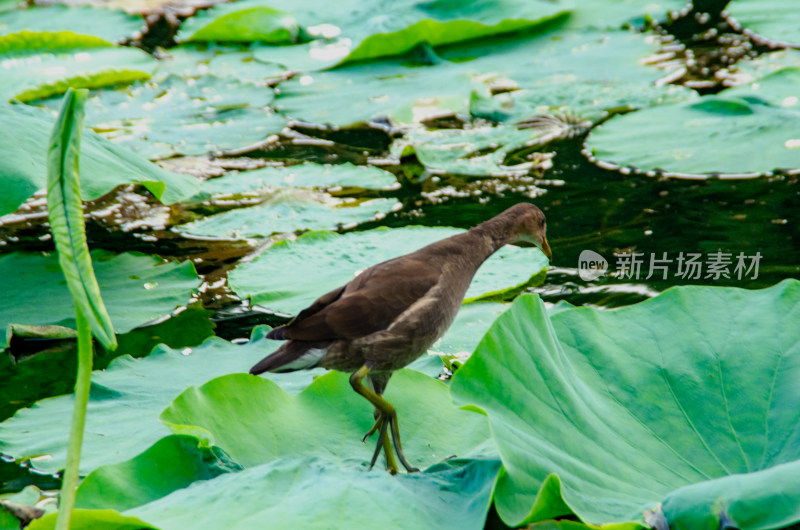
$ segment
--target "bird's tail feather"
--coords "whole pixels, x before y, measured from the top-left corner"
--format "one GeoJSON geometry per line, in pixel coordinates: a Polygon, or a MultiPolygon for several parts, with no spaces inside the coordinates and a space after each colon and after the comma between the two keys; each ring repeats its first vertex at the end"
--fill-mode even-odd
{"type": "Polygon", "coordinates": [[[269,355],[260,361],[250,369],[250,373],[255,375],[267,372],[281,373],[313,368],[318,365],[327,352],[327,349],[330,343],[309,342],[295,341],[290,340],[282,345],[279,349],[269,355]]]}

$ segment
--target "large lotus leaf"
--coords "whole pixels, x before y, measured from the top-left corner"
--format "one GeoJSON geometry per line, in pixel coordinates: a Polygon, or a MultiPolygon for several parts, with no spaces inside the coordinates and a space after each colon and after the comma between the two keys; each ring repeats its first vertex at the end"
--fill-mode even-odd
{"type": "Polygon", "coordinates": [[[200,193],[194,198],[201,199],[216,195],[247,195],[264,190],[287,187],[299,187],[335,190],[343,188],[355,188],[367,190],[387,190],[398,186],[397,180],[391,173],[372,166],[358,166],[348,163],[333,165],[308,163],[286,167],[266,167],[259,169],[228,174],[222,177],[210,179],[202,183],[200,193]]]}
{"type": "Polygon", "coordinates": [[[174,47],[162,52],[153,79],[158,82],[162,82],[172,75],[176,75],[184,78],[197,78],[208,75],[223,79],[234,78],[244,82],[260,84],[265,84],[269,81],[280,79],[287,70],[279,65],[259,61],[255,59],[255,47],[188,44],[174,47]]]}
{"type": "Polygon", "coordinates": [[[199,446],[198,438],[180,435],[170,435],[159,440],[145,451],[133,458],[124,462],[100,466],[82,480],[77,493],[75,505],[77,509],[110,509],[122,511],[142,505],[165,496],[174,491],[188,486],[193,482],[200,480],[208,480],[227,472],[242,468],[232,463],[219,449],[199,446]]]}
{"type": "MultiPolygon", "coordinates": [[[[357,61],[401,54],[422,43],[437,46],[511,32],[531,27],[565,12],[564,8],[551,2],[535,1],[503,0],[489,3],[477,0],[462,1],[442,0],[422,2],[418,0],[390,1],[364,3],[352,0],[343,3],[322,5],[312,0],[276,1],[251,0],[219,5],[188,20],[178,33],[178,39],[184,41],[208,40],[230,42],[247,42],[258,41],[284,43],[296,42],[303,28],[303,39],[338,37],[338,46],[343,49],[331,58],[317,55],[320,68],[346,61],[357,61]]],[[[316,48],[304,47],[302,54],[311,52],[316,48]]],[[[280,56],[284,50],[276,47],[275,54],[280,56]]]]}
{"type": "MultiPolygon", "coordinates": [[[[729,73],[732,78],[728,81],[732,85],[746,85],[752,83],[758,79],[787,68],[800,68],[800,50],[790,49],[782,49],[762,54],[751,60],[741,60],[736,63],[729,73]]],[[[758,89],[759,85],[756,83],[755,85],[751,84],[749,88],[758,89]]]]}
{"type": "Polygon", "coordinates": [[[687,5],[685,0],[573,0],[569,2],[561,2],[568,5],[572,4],[567,26],[571,29],[581,29],[589,27],[600,29],[618,29],[627,25],[639,27],[644,26],[645,18],[650,18],[658,21],[663,20],[670,11],[679,11],[687,5]]]}
{"type": "Polygon", "coordinates": [[[275,2],[266,3],[262,1],[247,1],[215,6],[192,17],[182,27],[176,38],[181,42],[261,42],[271,44],[290,44],[297,41],[300,31],[297,20],[289,14],[274,7],[275,2]]]}
{"type": "MultiPolygon", "coordinates": [[[[272,89],[241,82],[235,79],[220,79],[209,75],[193,80],[172,76],[159,83],[139,83],[121,90],[96,92],[86,103],[86,123],[107,138],[148,158],[164,158],[176,154],[194,155],[241,147],[262,141],[270,135],[281,131],[286,123],[266,107],[273,99],[272,89]]],[[[57,106],[57,101],[47,101],[47,106],[57,106]]]]}
{"type": "MultiPolygon", "coordinates": [[[[287,459],[266,464],[237,473],[221,475],[211,480],[199,481],[158,500],[116,516],[122,523],[125,516],[149,522],[164,530],[182,530],[186,528],[220,528],[248,530],[266,525],[270,528],[304,528],[353,527],[471,529],[483,528],[498,467],[497,460],[452,461],[423,472],[393,477],[384,471],[352,469],[335,462],[312,459],[287,459]]],[[[75,530],[100,527],[91,525],[92,511],[76,510],[81,524],[70,525],[75,530]]],[[[34,522],[30,529],[37,530],[53,528],[54,516],[34,522]]],[[[154,484],[142,484],[141,477],[133,477],[135,487],[153,488],[154,484]]],[[[106,524],[114,518],[99,520],[94,525],[106,524]]]]}
{"type": "MultiPolygon", "coordinates": [[[[108,42],[118,42],[134,36],[138,32],[146,28],[142,17],[128,14],[119,10],[82,7],[47,6],[13,10],[0,13],[0,35],[5,36],[21,32],[44,33],[51,33],[70,32],[74,34],[88,35],[100,38],[108,42]]],[[[4,48],[2,38],[0,38],[0,48],[4,48]]]]}
{"type": "Polygon", "coordinates": [[[0,99],[7,101],[13,99],[25,101],[61,94],[68,88],[93,88],[126,83],[149,78],[155,66],[155,61],[146,53],[138,49],[111,46],[98,38],[67,33],[41,33],[21,32],[0,38],[0,99]]]}
{"type": "MultiPolygon", "coordinates": [[[[196,436],[209,445],[217,445],[244,467],[251,467],[278,459],[301,457],[317,457],[350,463],[356,469],[370,461],[374,445],[361,443],[362,437],[374,424],[373,406],[353,390],[349,382],[349,373],[331,372],[318,378],[299,394],[291,395],[269,380],[245,374],[233,374],[215,379],[202,386],[186,389],[161,415],[161,420],[176,433],[196,436]]],[[[425,468],[453,456],[463,457],[492,450],[485,416],[456,408],[451,402],[446,384],[414,370],[402,370],[393,375],[384,397],[397,408],[404,453],[414,466],[425,468]]]]}
{"type": "Polygon", "coordinates": [[[754,82],[727,89],[719,94],[729,97],[739,97],[750,100],[754,103],[764,103],[774,107],[789,109],[800,111],[800,63],[794,66],[783,68],[758,78],[754,82]]]}
{"type": "Polygon", "coordinates": [[[479,302],[462,305],[449,331],[431,347],[431,351],[463,358],[468,357],[473,351],[496,318],[509,308],[509,304],[492,302],[479,302]]]}
{"type": "Polygon", "coordinates": [[[504,165],[506,156],[514,150],[535,145],[548,139],[536,129],[519,129],[513,126],[501,125],[494,127],[482,127],[471,129],[453,129],[433,130],[419,129],[411,131],[394,142],[390,150],[396,155],[406,155],[411,149],[428,172],[436,174],[446,173],[455,175],[504,177],[525,175],[535,167],[535,162],[525,162],[513,165],[504,165]]]}
{"type": "MultiPolygon", "coordinates": [[[[113,510],[101,510],[73,509],[71,516],[69,529],[74,530],[95,530],[99,529],[106,530],[158,530],[157,527],[152,526],[138,518],[129,516],[125,516],[113,510]]],[[[26,529],[30,530],[51,530],[55,529],[56,515],[52,514],[33,521],[26,529]]]]}
{"type": "MultiPolygon", "coordinates": [[[[199,385],[213,378],[227,373],[244,372],[279,345],[277,341],[262,339],[242,345],[236,345],[218,338],[212,338],[195,348],[175,350],[160,345],[148,357],[140,359],[124,356],[114,360],[105,371],[93,373],[92,391],[87,411],[87,423],[81,461],[81,473],[86,474],[101,465],[124,461],[141,452],[169,432],[158,420],[158,414],[179,394],[190,385],[199,385]]],[[[19,459],[51,454],[50,459],[36,459],[32,464],[35,468],[53,474],[64,467],[67,445],[67,436],[73,400],[71,395],[42,400],[30,408],[20,410],[10,419],[0,425],[0,453],[19,459]]],[[[270,378],[289,391],[300,391],[322,370],[285,374],[270,374],[270,378]]]]}
{"type": "Polygon", "coordinates": [[[624,31],[592,31],[572,32],[555,30],[541,33],[528,38],[508,38],[455,47],[442,51],[442,57],[459,62],[460,68],[491,75],[490,84],[506,88],[510,86],[521,89],[496,95],[490,99],[473,98],[472,113],[495,121],[524,120],[545,112],[561,111],[571,113],[594,120],[603,118],[609,110],[634,109],[663,103],[695,98],[696,94],[691,90],[670,85],[661,85],[656,82],[667,73],[642,63],[658,51],[658,43],[641,34],[624,31]]]}
{"type": "Polygon", "coordinates": [[[796,479],[800,466],[800,430],[796,421],[800,395],[800,328],[787,324],[800,318],[800,282],[789,280],[759,291],[709,287],[677,287],[645,302],[613,311],[577,308],[559,313],[548,319],[540,299],[530,296],[519,297],[510,310],[499,317],[467,363],[456,373],[450,389],[457,402],[475,404],[486,410],[504,466],[495,493],[497,509],[504,520],[514,525],[573,512],[589,523],[636,520],[663,500],[666,515],[676,528],[716,528],[722,510],[745,528],[764,529],[800,521],[800,486],[796,479]]]}
{"type": "Polygon", "coordinates": [[[376,63],[359,64],[330,71],[313,73],[296,77],[282,84],[280,93],[275,102],[276,109],[290,118],[307,123],[346,126],[375,119],[388,117],[398,122],[410,123],[434,116],[456,112],[467,113],[470,92],[480,86],[480,81],[460,65],[444,62],[435,65],[409,66],[398,61],[384,61],[376,63]]]}
{"type": "MultiPolygon", "coordinates": [[[[94,251],[92,255],[93,265],[104,300],[115,329],[118,333],[123,333],[157,318],[168,314],[177,307],[187,303],[193,291],[200,283],[191,262],[177,263],[163,263],[159,258],[137,254],[127,253],[115,255],[102,251],[94,251]]],[[[10,324],[44,325],[49,324],[74,327],[74,307],[55,253],[47,255],[24,253],[14,253],[0,256],[0,276],[15,279],[4,288],[3,304],[0,308],[0,328],[4,329],[10,324]]],[[[7,342],[4,336],[0,341],[0,347],[7,347],[7,342]]]]}
{"type": "MultiPolygon", "coordinates": [[[[456,228],[406,227],[394,229],[382,228],[342,235],[326,232],[309,233],[293,241],[284,241],[277,243],[252,261],[237,267],[229,275],[230,285],[238,295],[250,297],[253,302],[283,313],[295,314],[309,305],[319,296],[351,280],[358,272],[380,262],[411,252],[436,241],[463,232],[456,228]]],[[[538,249],[506,246],[493,255],[478,271],[465,298],[501,297],[504,291],[519,289],[533,281],[540,280],[536,275],[545,270],[548,260],[538,249]]]]}
{"type": "Polygon", "coordinates": [[[304,230],[329,230],[347,226],[353,226],[382,216],[401,205],[396,199],[375,199],[363,201],[345,201],[334,198],[326,194],[287,190],[276,193],[259,205],[231,210],[180,226],[178,230],[183,233],[199,236],[232,239],[237,239],[304,230]]]}
{"type": "MultiPolygon", "coordinates": [[[[46,148],[55,119],[40,109],[25,106],[0,103],[0,122],[15,134],[0,135],[0,215],[12,212],[30,196],[46,184],[46,148]]],[[[165,203],[170,204],[194,195],[199,187],[194,178],[166,171],[127,150],[114,145],[90,131],[85,130],[82,141],[80,171],[82,197],[87,201],[101,197],[120,184],[134,182],[142,184],[157,198],[165,203]]]]}
{"type": "MultiPolygon", "coordinates": [[[[614,118],[593,130],[587,139],[586,146],[597,160],[619,166],[629,166],[644,171],[661,171],[670,174],[697,176],[765,174],[777,169],[794,170],[800,168],[800,136],[794,124],[800,117],[800,108],[787,92],[788,105],[776,105],[756,97],[748,96],[737,88],[735,93],[704,97],[699,101],[656,107],[614,118]]],[[[797,78],[796,71],[789,76],[785,70],[772,75],[797,78]]]]}
{"type": "Polygon", "coordinates": [[[771,42],[784,44],[792,46],[800,46],[800,13],[797,8],[797,4],[791,0],[771,0],[767,2],[756,0],[734,0],[727,6],[726,11],[734,20],[744,28],[771,42]]]}

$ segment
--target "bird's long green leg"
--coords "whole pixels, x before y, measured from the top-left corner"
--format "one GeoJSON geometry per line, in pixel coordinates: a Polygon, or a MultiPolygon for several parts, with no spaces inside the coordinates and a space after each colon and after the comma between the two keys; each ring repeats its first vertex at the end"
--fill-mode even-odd
{"type": "MultiPolygon", "coordinates": [[[[368,434],[372,434],[376,428],[380,428],[381,431],[378,442],[378,447],[382,446],[386,449],[391,445],[385,435],[386,422],[391,431],[394,444],[394,448],[400,461],[408,472],[415,472],[420,470],[410,464],[403,454],[397,424],[397,416],[395,408],[387,401],[377,394],[363,385],[362,380],[371,370],[365,365],[351,375],[350,379],[350,383],[353,389],[368,400],[379,412],[379,417],[375,424],[368,434]],[[382,417],[383,421],[379,427],[378,423],[382,417]]],[[[393,457],[387,456],[391,454],[391,450],[386,450],[387,457],[387,468],[391,469],[389,460],[394,461],[393,457]]],[[[378,451],[376,447],[376,455],[378,451]]],[[[394,466],[396,470],[396,462],[394,466]]]]}

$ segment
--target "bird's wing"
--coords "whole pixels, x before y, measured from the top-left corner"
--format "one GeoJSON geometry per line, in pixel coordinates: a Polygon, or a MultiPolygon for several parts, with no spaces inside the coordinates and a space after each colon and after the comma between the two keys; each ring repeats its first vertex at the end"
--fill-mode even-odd
{"type": "Polygon", "coordinates": [[[323,296],[302,312],[282,330],[282,338],[306,341],[315,341],[359,338],[387,328],[395,319],[436,285],[442,273],[441,267],[418,259],[398,259],[382,263],[364,271],[348,284],[323,296]]]}

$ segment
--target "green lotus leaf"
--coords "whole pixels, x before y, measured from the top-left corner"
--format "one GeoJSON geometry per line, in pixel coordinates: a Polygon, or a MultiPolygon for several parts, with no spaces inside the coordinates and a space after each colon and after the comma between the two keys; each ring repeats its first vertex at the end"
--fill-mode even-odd
{"type": "Polygon", "coordinates": [[[522,296],[498,319],[450,384],[455,401],[477,405],[485,410],[504,466],[495,491],[495,502],[502,519],[513,526],[572,513],[589,523],[641,521],[643,512],[661,503],[672,528],[717,528],[722,511],[742,527],[762,530],[800,522],[800,491],[796,477],[800,467],[800,433],[796,420],[800,389],[795,383],[800,373],[800,328],[784,325],[800,316],[800,281],[787,280],[771,288],[754,291],[733,288],[677,287],[645,302],[612,311],[576,307],[548,318],[539,297],[522,296]]]}
{"type": "Polygon", "coordinates": [[[489,84],[506,90],[490,98],[472,97],[471,114],[495,121],[523,121],[544,113],[566,114],[566,126],[573,116],[594,121],[604,118],[610,111],[616,112],[695,98],[697,93],[686,88],[656,83],[669,73],[642,63],[658,52],[657,43],[641,34],[624,31],[589,31],[573,32],[555,28],[527,38],[506,38],[449,48],[440,52],[443,58],[459,62],[460,67],[491,75],[489,84]],[[509,92],[508,87],[520,89],[509,92]]]}
{"type": "Polygon", "coordinates": [[[771,0],[767,2],[755,0],[734,0],[726,8],[726,12],[740,25],[745,29],[773,43],[794,46],[800,46],[800,38],[798,32],[800,28],[800,14],[797,9],[797,4],[789,0],[771,0]]]}
{"type": "MultiPolygon", "coordinates": [[[[87,423],[81,461],[81,473],[86,474],[101,465],[121,462],[131,458],[170,432],[158,420],[158,414],[179,394],[190,385],[198,385],[223,374],[248,371],[251,366],[278,346],[279,342],[262,339],[242,345],[236,345],[218,338],[211,338],[198,347],[175,350],[160,345],[147,358],[139,359],[125,356],[115,359],[105,371],[95,372],[92,377],[92,391],[87,410],[87,423]]],[[[43,472],[54,473],[64,467],[72,395],[44,399],[31,408],[19,410],[12,418],[0,424],[0,452],[18,460],[49,454],[49,459],[37,459],[32,462],[33,467],[43,472]]],[[[295,392],[305,387],[321,370],[269,376],[282,387],[295,392]]]]}
{"type": "Polygon", "coordinates": [[[475,303],[464,304],[459,311],[452,325],[442,338],[437,341],[431,348],[432,351],[460,358],[467,358],[474,350],[497,317],[509,308],[511,304],[492,302],[479,302],[475,303]]]}
{"type": "Polygon", "coordinates": [[[399,157],[407,155],[410,147],[428,172],[436,174],[449,174],[469,176],[490,176],[499,177],[522,176],[528,174],[535,166],[535,162],[526,162],[514,165],[505,165],[506,155],[515,150],[543,143],[548,139],[535,129],[519,129],[513,126],[502,125],[495,127],[483,127],[471,129],[452,129],[434,130],[418,129],[411,131],[394,142],[391,148],[392,153],[399,157]]]}
{"type": "Polygon", "coordinates": [[[160,54],[157,68],[153,76],[153,80],[160,83],[173,75],[184,78],[194,79],[208,75],[221,79],[233,78],[243,82],[264,85],[271,81],[281,79],[287,70],[279,65],[259,61],[254,57],[257,46],[249,47],[232,45],[200,44],[187,44],[169,48],[160,54]]]}
{"type": "Polygon", "coordinates": [[[646,18],[662,21],[670,11],[679,11],[686,6],[686,1],[680,0],[573,0],[571,8],[567,27],[576,30],[585,28],[606,29],[618,29],[625,26],[643,27],[646,18]]]}
{"type": "Polygon", "coordinates": [[[799,92],[800,69],[787,68],[761,78],[757,84],[726,89],[715,96],[706,96],[694,101],[656,107],[613,118],[592,131],[585,144],[598,161],[618,166],[633,167],[643,171],[659,171],[680,176],[744,175],[748,176],[769,173],[775,170],[800,170],[800,137],[794,124],[800,117],[799,92]]]}
{"type": "MultiPolygon", "coordinates": [[[[38,33],[54,33],[69,32],[75,35],[86,35],[96,37],[107,42],[118,42],[131,37],[145,29],[145,20],[140,16],[128,14],[121,10],[107,9],[98,9],[89,7],[52,5],[54,6],[36,6],[0,12],[0,36],[6,36],[21,32],[38,33]]],[[[3,49],[3,38],[0,37],[0,49],[3,49]]]]}
{"type": "MultiPolygon", "coordinates": [[[[16,134],[0,136],[0,215],[12,212],[36,191],[46,186],[46,148],[55,119],[40,109],[26,106],[0,103],[0,121],[16,134]]],[[[84,130],[81,148],[80,174],[82,197],[86,200],[94,200],[104,195],[120,184],[134,182],[142,184],[157,198],[168,205],[194,195],[199,187],[194,178],[166,171],[126,150],[114,145],[90,131],[84,130]]]]}
{"type": "Polygon", "coordinates": [[[402,61],[386,61],[354,65],[330,71],[312,73],[296,77],[281,84],[281,91],[275,102],[276,109],[288,117],[301,122],[324,125],[346,126],[386,117],[402,123],[409,123],[444,114],[467,112],[470,92],[481,87],[481,81],[459,65],[445,62],[434,65],[408,66],[402,61]]]}
{"type": "Polygon", "coordinates": [[[507,0],[489,3],[475,0],[456,2],[451,0],[387,2],[364,4],[351,0],[343,4],[320,4],[312,0],[288,1],[245,0],[216,6],[188,20],[178,34],[178,41],[261,42],[283,44],[319,39],[326,41],[336,39],[337,54],[319,54],[319,48],[301,45],[299,52],[292,46],[277,47],[264,53],[273,57],[268,60],[296,68],[296,61],[286,60],[285,51],[312,67],[323,68],[347,61],[359,61],[402,54],[423,43],[436,46],[477,39],[527,29],[564,13],[564,8],[551,2],[507,0]]]}
{"type": "MultiPolygon", "coordinates": [[[[122,333],[172,312],[175,308],[188,302],[192,292],[200,283],[191,262],[178,263],[163,263],[159,258],[131,253],[115,255],[102,251],[94,251],[92,255],[93,266],[107,308],[116,331],[122,333]]],[[[75,328],[73,304],[55,253],[47,256],[25,253],[14,253],[0,256],[0,275],[16,279],[5,288],[4,302],[0,309],[0,325],[3,329],[10,324],[44,325],[51,324],[75,328]]],[[[3,336],[0,346],[6,347],[8,343],[3,336]]]]}
{"type": "Polygon", "coordinates": [[[68,88],[95,88],[132,82],[149,78],[155,66],[155,62],[146,52],[133,48],[115,47],[95,37],[77,35],[70,33],[42,33],[20,32],[0,38],[0,59],[3,63],[3,75],[0,81],[0,99],[26,101],[62,94],[68,88]]]}
{"type": "MultiPolygon", "coordinates": [[[[215,379],[200,387],[187,388],[161,415],[161,420],[175,433],[196,436],[205,444],[218,446],[244,467],[252,467],[279,459],[317,457],[345,462],[358,469],[371,459],[374,446],[360,441],[374,423],[372,404],[352,390],[347,373],[331,372],[318,378],[299,394],[291,395],[270,380],[246,374],[233,374],[215,379]]],[[[492,451],[485,416],[456,408],[451,404],[446,384],[421,373],[408,369],[394,373],[384,397],[397,408],[404,451],[412,464],[422,469],[454,456],[463,457],[492,451]]]]}
{"type": "MultiPolygon", "coordinates": [[[[466,113],[468,108],[474,115],[496,121],[522,121],[547,112],[571,113],[594,121],[605,117],[607,112],[638,108],[694,98],[697,94],[690,89],[655,83],[668,73],[641,63],[658,51],[657,46],[642,35],[623,31],[600,31],[568,32],[544,25],[532,34],[491,39],[450,46],[438,51],[441,57],[426,58],[423,65],[412,66],[406,61],[390,60],[347,66],[330,71],[302,74],[283,84],[275,107],[287,116],[303,122],[343,126],[385,117],[401,123],[412,123],[446,113],[466,113]],[[490,97],[488,91],[490,85],[503,93],[490,97]],[[520,89],[508,93],[508,88],[520,89]]],[[[263,60],[269,60],[263,53],[258,55],[263,60]]]]}
{"type": "Polygon", "coordinates": [[[233,42],[260,42],[272,44],[290,44],[296,42],[300,31],[300,27],[294,17],[287,13],[269,6],[262,2],[239,2],[226,6],[216,6],[191,18],[182,27],[177,37],[180,42],[204,41],[233,42]]]}
{"type": "Polygon", "coordinates": [[[222,177],[210,179],[202,183],[200,192],[194,199],[203,199],[213,196],[249,195],[264,190],[287,187],[299,187],[332,190],[344,188],[355,188],[363,190],[388,190],[398,186],[397,180],[391,173],[372,166],[358,166],[349,163],[330,165],[307,163],[285,167],[266,167],[259,169],[228,174],[222,177]]]}
{"type": "MultiPolygon", "coordinates": [[[[77,344],[73,341],[69,343],[61,341],[49,342],[50,347],[32,356],[24,356],[18,363],[12,355],[0,356],[0,421],[7,419],[19,409],[33,405],[38,399],[73,392],[77,360],[76,352],[77,344]],[[58,371],[51,370],[53,366],[60,366],[58,371]],[[35,379],[36,385],[27,384],[35,379]]],[[[106,368],[114,359],[112,356],[128,354],[138,357],[148,354],[160,343],[178,349],[197,346],[214,334],[214,326],[209,318],[210,311],[203,309],[198,301],[168,318],[159,319],[158,323],[137,328],[117,336],[119,346],[112,355],[107,352],[95,355],[93,365],[95,370],[106,368]]],[[[51,340],[56,337],[49,333],[43,337],[51,340]]],[[[72,339],[76,336],[76,331],[58,327],[72,332],[72,339]]],[[[13,343],[19,337],[15,335],[9,340],[13,343]]],[[[18,331],[18,326],[12,326],[14,332],[18,331]]],[[[56,327],[46,325],[44,329],[56,327]]],[[[26,343],[22,343],[23,352],[26,343]]]]}
{"type": "MultiPolygon", "coordinates": [[[[104,530],[158,530],[158,528],[150,525],[139,518],[121,515],[119,512],[112,510],[101,510],[75,509],[72,513],[69,526],[71,530],[93,530],[101,528],[104,530]]],[[[56,516],[52,514],[33,521],[27,528],[29,530],[52,530],[55,528],[56,516]]]]}
{"type": "Polygon", "coordinates": [[[232,239],[263,236],[268,236],[275,233],[292,232],[303,230],[324,230],[356,225],[380,217],[399,207],[400,203],[394,199],[376,199],[361,201],[335,199],[328,194],[311,192],[302,190],[279,190],[259,205],[231,210],[180,226],[176,229],[183,233],[199,236],[232,239]]]}
{"type": "MultiPolygon", "coordinates": [[[[277,243],[250,262],[236,267],[229,275],[230,286],[238,295],[250,297],[253,302],[283,313],[295,314],[309,305],[319,296],[351,280],[356,273],[380,262],[411,252],[436,241],[463,232],[454,228],[405,227],[394,229],[383,228],[340,235],[328,232],[316,232],[303,235],[295,241],[284,241],[277,243]]],[[[466,296],[467,300],[485,298],[510,298],[527,285],[541,281],[543,277],[539,276],[547,267],[547,259],[538,249],[506,246],[493,255],[478,271],[466,296]]]]}
{"type": "Polygon", "coordinates": [[[216,448],[200,447],[197,438],[179,435],[173,435],[162,438],[142,453],[131,459],[120,463],[103,465],[93,471],[82,480],[76,496],[76,509],[110,509],[122,511],[142,505],[165,496],[178,489],[184,488],[199,480],[208,480],[225,473],[241,469],[216,448]]]}
{"type": "MultiPolygon", "coordinates": [[[[312,459],[287,459],[197,482],[160,499],[116,515],[121,525],[127,518],[149,522],[163,530],[207,527],[244,530],[262,526],[266,520],[271,528],[314,528],[336,526],[403,528],[481,529],[487,513],[498,465],[496,460],[451,461],[421,473],[392,476],[383,471],[352,469],[337,462],[312,459]]],[[[76,519],[82,523],[70,526],[75,530],[93,528],[91,516],[99,511],[76,510],[76,519]]],[[[54,516],[34,522],[33,530],[53,528],[54,516]]],[[[133,477],[133,488],[156,489],[156,484],[144,482],[141,477],[133,477]]],[[[95,525],[106,524],[114,520],[109,510],[95,525]]],[[[101,526],[105,528],[131,528],[124,526],[101,526]]],[[[162,470],[153,469],[155,475],[162,470]]]]}
{"type": "Polygon", "coordinates": [[[743,60],[736,63],[733,69],[733,81],[738,85],[743,85],[749,83],[753,83],[760,78],[787,68],[800,68],[800,50],[788,49],[784,49],[764,53],[751,60],[743,60]]]}
{"type": "MultiPolygon", "coordinates": [[[[159,83],[139,83],[121,90],[109,90],[96,93],[86,103],[86,123],[105,137],[150,159],[164,158],[177,154],[199,154],[241,147],[265,140],[268,136],[283,129],[286,121],[266,108],[273,98],[273,90],[232,79],[219,79],[212,76],[205,76],[190,81],[174,75],[159,83]]],[[[51,100],[43,103],[49,106],[57,104],[51,100]]]]}

